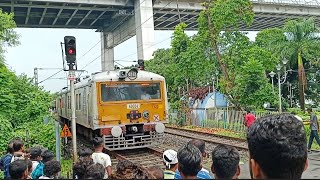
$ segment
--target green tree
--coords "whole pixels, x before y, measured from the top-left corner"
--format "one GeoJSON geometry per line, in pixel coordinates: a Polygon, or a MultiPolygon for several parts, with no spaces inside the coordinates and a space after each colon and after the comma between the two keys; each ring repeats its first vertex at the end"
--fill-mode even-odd
{"type": "Polygon", "coordinates": [[[252,9],[253,8],[252,4],[250,0],[210,0],[205,3],[204,2],[205,10],[200,13],[199,22],[199,35],[209,38],[209,46],[214,50],[216,58],[217,63],[219,66],[222,73],[221,81],[221,91],[229,97],[228,99],[239,108],[239,104],[236,99],[237,98],[232,97],[231,91],[235,85],[234,83],[236,72],[231,69],[238,64],[234,61],[237,53],[240,53],[234,49],[240,49],[251,43],[239,32],[239,27],[241,23],[249,25],[253,22],[254,13],[252,9]],[[236,36],[237,37],[241,37],[243,40],[237,40],[236,36]],[[237,43],[241,45],[240,47],[237,47],[237,43]]]}
{"type": "Polygon", "coordinates": [[[18,35],[14,30],[14,29],[16,26],[15,22],[14,21],[14,17],[13,13],[6,13],[1,10],[3,9],[0,9],[0,44],[1,42],[0,49],[0,66],[3,66],[4,60],[3,54],[5,51],[4,47],[7,46],[13,46],[19,44],[18,39],[18,35]]]}
{"type": "Polygon", "coordinates": [[[272,53],[275,58],[279,61],[284,58],[289,59],[288,68],[294,70],[288,73],[287,79],[288,85],[285,83],[283,90],[283,98],[290,94],[287,87],[292,87],[293,90],[298,89],[298,93],[294,93],[293,101],[298,100],[301,108],[304,109],[305,100],[304,95],[306,94],[307,98],[316,102],[318,101],[318,94],[320,91],[317,84],[319,77],[315,70],[320,67],[319,61],[320,51],[320,40],[316,33],[319,32],[319,28],[315,26],[314,20],[311,18],[307,19],[293,20],[287,22],[282,29],[278,28],[267,29],[260,32],[257,35],[255,43],[260,47],[272,53]],[[306,66],[309,70],[307,75],[304,70],[306,66]],[[311,82],[311,84],[307,84],[307,80],[311,82]]]}
{"type": "Polygon", "coordinates": [[[257,108],[262,108],[263,104],[268,102],[270,103],[274,103],[276,98],[272,91],[272,87],[265,76],[265,68],[262,62],[250,57],[248,61],[243,64],[240,68],[239,74],[240,75],[236,76],[235,82],[237,85],[232,91],[235,97],[238,97],[238,101],[240,105],[244,107],[253,106],[257,108]]]}
{"type": "Polygon", "coordinates": [[[305,93],[307,82],[304,68],[304,64],[303,59],[306,61],[311,61],[318,56],[313,55],[320,55],[319,50],[320,52],[320,39],[317,33],[320,32],[319,28],[317,27],[313,18],[308,19],[292,20],[287,22],[284,27],[284,29],[287,39],[286,43],[284,44],[286,48],[284,49],[286,53],[290,55],[290,63],[293,65],[298,65],[299,94],[299,100],[301,109],[304,110],[305,108],[305,93]]]}

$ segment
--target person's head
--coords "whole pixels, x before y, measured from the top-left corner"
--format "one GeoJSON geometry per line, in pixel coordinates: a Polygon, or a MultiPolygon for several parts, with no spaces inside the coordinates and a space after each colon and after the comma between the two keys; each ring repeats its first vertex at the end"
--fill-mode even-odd
{"type": "Polygon", "coordinates": [[[266,179],[273,178],[300,179],[304,170],[308,167],[307,156],[307,145],[306,136],[303,123],[290,114],[281,114],[279,115],[271,115],[260,118],[254,122],[248,131],[247,137],[250,159],[250,169],[251,177],[255,179],[258,178],[262,178],[266,179]]]}
{"type": "Polygon", "coordinates": [[[80,158],[83,157],[92,157],[90,156],[94,153],[93,152],[91,149],[87,148],[82,148],[78,151],[80,152],[78,153],[80,158]]]}
{"type": "Polygon", "coordinates": [[[28,175],[28,166],[26,161],[24,160],[15,160],[17,161],[13,161],[9,166],[9,173],[11,177],[11,179],[27,179],[28,175]]]}
{"type": "Polygon", "coordinates": [[[7,153],[13,154],[14,152],[13,146],[13,142],[10,142],[7,147],[7,153]]]}
{"type": "Polygon", "coordinates": [[[148,172],[152,175],[157,179],[164,179],[164,173],[162,169],[158,166],[153,166],[148,168],[148,172]]]}
{"type": "Polygon", "coordinates": [[[45,163],[54,159],[54,154],[49,150],[44,150],[41,155],[42,159],[42,162],[45,163]]]}
{"type": "Polygon", "coordinates": [[[34,161],[41,161],[42,159],[41,153],[41,149],[38,147],[33,147],[31,148],[30,149],[30,159],[34,161]]]}
{"type": "Polygon", "coordinates": [[[169,169],[173,171],[175,171],[176,170],[178,165],[177,152],[173,150],[169,149],[170,150],[166,150],[163,154],[163,159],[164,165],[165,165],[167,170],[169,170],[169,169]]]}
{"type": "Polygon", "coordinates": [[[104,166],[98,163],[96,164],[91,165],[87,168],[86,179],[90,178],[91,179],[103,179],[105,174],[105,170],[104,166]]]}
{"type": "Polygon", "coordinates": [[[43,172],[46,177],[56,177],[61,170],[61,166],[59,161],[53,160],[49,161],[44,164],[43,172]]]}
{"type": "Polygon", "coordinates": [[[310,113],[312,112],[312,108],[307,108],[307,112],[310,113]]]}
{"type": "Polygon", "coordinates": [[[75,177],[77,177],[77,179],[84,179],[86,177],[87,169],[89,166],[94,164],[93,159],[91,158],[82,158],[84,159],[80,159],[78,162],[77,161],[73,167],[74,178],[75,177]]]}
{"type": "Polygon", "coordinates": [[[14,140],[13,144],[13,148],[14,152],[23,152],[24,150],[24,144],[22,140],[18,139],[14,140]]]}
{"type": "Polygon", "coordinates": [[[251,111],[250,110],[246,110],[247,114],[251,113],[251,111]]]}
{"type": "Polygon", "coordinates": [[[239,164],[240,160],[240,156],[238,152],[234,147],[223,145],[217,145],[212,152],[212,163],[211,170],[214,175],[215,173],[215,179],[237,179],[237,178],[240,174],[240,169],[239,164]]]}
{"type": "Polygon", "coordinates": [[[33,165],[32,161],[30,159],[26,159],[26,161],[28,169],[28,175],[30,175],[33,170],[32,164],[33,165]]]}
{"type": "Polygon", "coordinates": [[[153,175],[148,172],[148,170],[140,165],[132,163],[131,161],[125,160],[120,160],[117,165],[116,170],[112,175],[111,173],[110,179],[155,179],[155,177],[153,175]]]}
{"type": "Polygon", "coordinates": [[[190,143],[185,144],[187,145],[182,146],[179,150],[177,154],[178,160],[178,169],[183,179],[188,178],[196,178],[197,174],[201,169],[202,168],[201,163],[202,159],[201,157],[201,153],[199,149],[190,143]]]}
{"type": "Polygon", "coordinates": [[[103,139],[100,137],[95,137],[93,140],[93,145],[96,151],[97,149],[102,150],[103,148],[103,139]]]}
{"type": "Polygon", "coordinates": [[[198,139],[194,139],[190,141],[190,143],[199,149],[202,155],[202,157],[206,157],[207,155],[206,151],[205,150],[205,141],[198,139]]]}

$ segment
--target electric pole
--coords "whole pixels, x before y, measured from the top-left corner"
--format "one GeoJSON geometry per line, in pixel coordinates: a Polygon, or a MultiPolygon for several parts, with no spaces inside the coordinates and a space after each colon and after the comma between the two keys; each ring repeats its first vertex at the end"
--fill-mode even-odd
{"type": "Polygon", "coordinates": [[[34,68],[34,75],[35,85],[38,86],[38,68],[34,68]]]}

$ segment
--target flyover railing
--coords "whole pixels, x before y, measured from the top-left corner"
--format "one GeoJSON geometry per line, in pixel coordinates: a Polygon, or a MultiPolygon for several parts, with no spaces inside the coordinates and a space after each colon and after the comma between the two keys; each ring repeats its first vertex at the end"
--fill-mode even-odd
{"type": "Polygon", "coordinates": [[[269,4],[278,4],[289,5],[293,5],[310,6],[320,6],[320,0],[250,0],[254,3],[269,4]]]}

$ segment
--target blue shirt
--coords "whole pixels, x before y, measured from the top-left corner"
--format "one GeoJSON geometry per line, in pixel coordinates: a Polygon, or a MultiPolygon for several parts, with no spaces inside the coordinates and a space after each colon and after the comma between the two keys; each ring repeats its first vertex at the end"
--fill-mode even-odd
{"type": "Polygon", "coordinates": [[[13,157],[13,155],[8,153],[9,154],[7,154],[1,159],[3,164],[4,174],[4,179],[9,179],[11,177],[9,171],[9,166],[11,163],[11,161],[13,157]]]}
{"type": "Polygon", "coordinates": [[[44,175],[43,168],[44,168],[44,164],[40,161],[39,163],[33,171],[31,175],[32,179],[37,179],[42,176],[44,175]]]}
{"type": "MultiPolygon", "coordinates": [[[[197,175],[197,179],[214,179],[209,173],[208,171],[202,168],[198,173],[197,175]]],[[[182,179],[182,178],[179,171],[177,169],[175,173],[174,179],[182,179]]]]}

